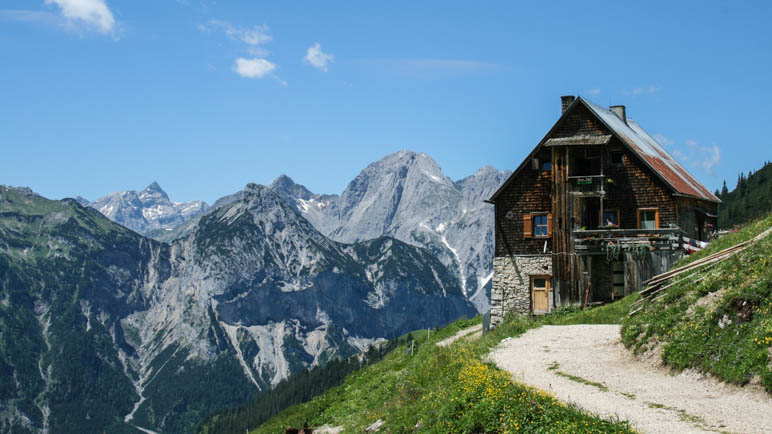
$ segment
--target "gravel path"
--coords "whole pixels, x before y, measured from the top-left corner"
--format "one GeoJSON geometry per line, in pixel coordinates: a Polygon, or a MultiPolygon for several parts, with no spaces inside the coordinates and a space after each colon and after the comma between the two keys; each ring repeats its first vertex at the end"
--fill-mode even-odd
{"type": "Polygon", "coordinates": [[[473,333],[475,334],[470,337],[480,337],[482,329],[482,324],[478,324],[471,327],[466,328],[461,330],[454,335],[441,341],[437,342],[437,347],[444,347],[448,346],[457,340],[473,333]]]}
{"type": "Polygon", "coordinates": [[[500,367],[512,373],[515,380],[549,391],[561,400],[574,403],[583,408],[607,418],[614,417],[630,421],[636,429],[646,433],[731,432],[753,433],[772,432],[772,399],[763,391],[751,388],[740,388],[689,372],[673,375],[663,368],[656,368],[635,359],[620,343],[620,325],[576,325],[572,326],[546,326],[531,330],[517,338],[509,338],[501,342],[488,357],[500,367]]]}

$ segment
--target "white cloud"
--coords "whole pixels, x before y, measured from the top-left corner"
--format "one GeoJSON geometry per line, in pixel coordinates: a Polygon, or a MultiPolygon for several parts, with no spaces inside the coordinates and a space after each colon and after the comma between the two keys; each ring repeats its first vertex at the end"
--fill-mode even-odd
{"type": "Polygon", "coordinates": [[[107,6],[104,0],[45,0],[45,4],[54,4],[59,7],[61,13],[70,25],[85,26],[105,34],[113,32],[117,24],[115,19],[112,13],[107,6]]]}
{"type": "Polygon", "coordinates": [[[330,54],[323,52],[319,43],[317,42],[312,46],[307,49],[307,53],[304,60],[316,68],[326,72],[328,71],[328,63],[334,62],[334,56],[330,54]]]}
{"type": "Polygon", "coordinates": [[[588,90],[587,89],[586,93],[591,96],[596,96],[600,94],[601,92],[602,91],[598,88],[593,88],[588,90]]]}
{"type": "Polygon", "coordinates": [[[226,21],[220,20],[210,20],[209,22],[198,26],[199,30],[203,32],[209,32],[215,30],[221,31],[232,40],[237,41],[246,45],[245,49],[251,57],[237,57],[234,61],[232,69],[236,73],[241,77],[253,79],[260,79],[269,76],[273,76],[282,86],[287,86],[286,82],[278,77],[272,75],[271,73],[277,69],[277,65],[265,58],[270,54],[269,50],[262,46],[271,41],[272,37],[269,33],[269,27],[266,25],[255,25],[251,27],[243,28],[235,26],[226,21]]]}
{"type": "Polygon", "coordinates": [[[229,38],[240,41],[248,45],[253,46],[261,45],[271,41],[272,37],[269,33],[270,28],[266,25],[255,25],[250,28],[239,28],[226,21],[220,20],[211,20],[206,24],[199,25],[200,31],[222,30],[229,38]]]}
{"type": "Polygon", "coordinates": [[[256,58],[248,59],[240,57],[235,60],[234,71],[239,75],[246,78],[256,79],[263,78],[276,69],[276,64],[262,58],[256,58]]]}

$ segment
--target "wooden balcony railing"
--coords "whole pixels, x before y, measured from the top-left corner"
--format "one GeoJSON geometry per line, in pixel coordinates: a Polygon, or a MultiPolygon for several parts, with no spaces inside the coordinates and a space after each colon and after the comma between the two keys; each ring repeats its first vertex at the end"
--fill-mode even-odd
{"type": "Polygon", "coordinates": [[[656,249],[672,249],[681,247],[682,233],[681,228],[674,228],[644,229],[622,229],[606,228],[590,230],[573,230],[574,242],[575,251],[599,252],[604,250],[606,245],[610,243],[626,245],[641,244],[656,249]]]}

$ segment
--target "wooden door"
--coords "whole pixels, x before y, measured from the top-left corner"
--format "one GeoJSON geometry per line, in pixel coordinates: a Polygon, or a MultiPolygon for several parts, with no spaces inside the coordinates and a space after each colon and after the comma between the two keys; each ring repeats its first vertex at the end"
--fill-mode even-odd
{"type": "Polygon", "coordinates": [[[532,298],[533,314],[543,314],[549,312],[549,300],[550,280],[550,276],[533,276],[531,280],[532,298]]]}

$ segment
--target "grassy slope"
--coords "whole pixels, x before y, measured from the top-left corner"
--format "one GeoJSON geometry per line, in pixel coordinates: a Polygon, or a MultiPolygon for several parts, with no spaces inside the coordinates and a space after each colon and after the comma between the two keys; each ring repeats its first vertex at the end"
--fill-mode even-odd
{"type": "Polygon", "coordinates": [[[511,381],[511,376],[483,360],[493,346],[507,337],[520,335],[527,330],[545,324],[617,323],[627,314],[629,305],[636,297],[629,297],[615,304],[583,311],[562,310],[548,316],[537,318],[515,315],[481,339],[461,341],[447,348],[439,348],[434,344],[479,321],[479,319],[459,321],[428,337],[425,332],[416,334],[417,344],[414,356],[406,355],[407,347],[399,347],[382,361],[349,376],[344,383],[307,403],[289,408],[257,429],[253,433],[277,433],[291,426],[299,427],[305,422],[317,427],[325,424],[345,426],[345,432],[359,433],[378,419],[385,421],[385,428],[390,432],[412,432],[420,422],[420,432],[631,432],[625,423],[599,419],[558,401],[545,391],[527,387],[511,381]]]}
{"type": "MultiPolygon", "coordinates": [[[[767,391],[772,392],[772,372],[768,361],[772,340],[772,236],[768,236],[740,253],[669,289],[665,297],[655,302],[648,302],[643,310],[623,322],[622,342],[638,354],[658,344],[662,345],[662,359],[668,365],[679,370],[694,368],[732,383],[745,384],[755,377],[760,378],[767,391]]],[[[751,238],[772,226],[772,214],[747,225],[738,231],[718,239],[706,250],[680,261],[676,266],[688,263],[751,238]]]]}

